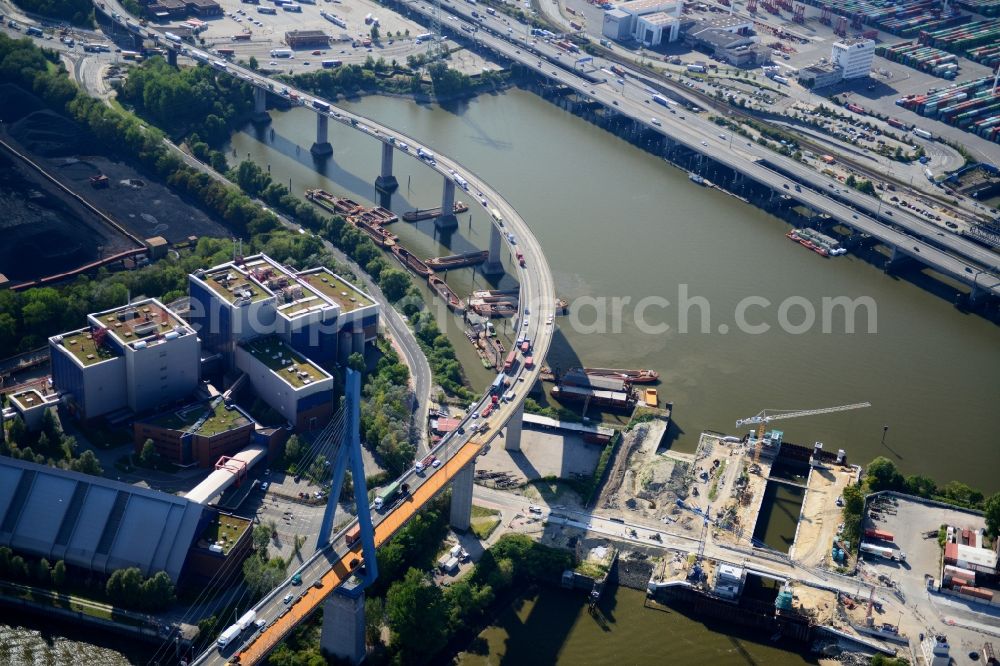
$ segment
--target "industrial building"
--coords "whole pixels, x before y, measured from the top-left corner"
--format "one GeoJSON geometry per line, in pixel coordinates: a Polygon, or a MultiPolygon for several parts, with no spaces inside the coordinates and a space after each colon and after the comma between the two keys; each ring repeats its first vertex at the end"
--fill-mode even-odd
{"type": "Polygon", "coordinates": [[[269,405],[298,429],[314,429],[333,413],[333,377],[290,347],[277,336],[269,336],[241,344],[236,351],[236,367],[247,375],[256,393],[269,405]]]}
{"type": "Polygon", "coordinates": [[[368,296],[324,267],[298,272],[285,267],[265,255],[256,255],[198,272],[189,276],[191,307],[189,318],[197,330],[206,349],[221,354],[228,369],[236,367],[236,349],[241,344],[262,336],[277,335],[297,351],[319,364],[343,363],[352,352],[364,352],[365,345],[374,341],[378,331],[379,306],[368,296]]]}
{"type": "Polygon", "coordinates": [[[605,13],[602,34],[617,41],[636,41],[647,47],[655,47],[664,42],[675,42],[680,32],[680,15],[684,3],[674,0],[632,0],[619,5],[613,10],[605,13]]]}
{"type": "Polygon", "coordinates": [[[209,467],[221,457],[239,452],[251,443],[255,430],[255,422],[237,406],[228,404],[220,396],[208,402],[194,403],[175,410],[170,410],[146,419],[136,421],[133,426],[135,454],[140,454],[147,439],[152,441],[158,454],[164,459],[180,466],[195,464],[201,467],[209,467]]]}
{"type": "Polygon", "coordinates": [[[164,570],[175,582],[181,579],[188,552],[206,521],[204,507],[184,498],[92,476],[0,456],[0,544],[21,553],[47,558],[51,563],[62,559],[70,566],[102,575],[109,575],[116,570],[136,566],[146,577],[164,570]]]}
{"type": "Polygon", "coordinates": [[[53,385],[69,409],[85,419],[127,411],[135,413],[149,410],[185,397],[197,388],[200,370],[200,343],[193,329],[156,299],[148,299],[88,316],[88,327],[51,337],[49,341],[53,385]]]}
{"type": "Polygon", "coordinates": [[[295,30],[285,32],[284,36],[286,45],[292,49],[303,49],[328,48],[330,44],[331,40],[330,36],[320,30],[295,30]]]}
{"type": "Polygon", "coordinates": [[[721,61],[740,67],[751,67],[767,62],[770,58],[770,50],[760,45],[752,30],[752,24],[738,17],[728,16],[717,18],[692,21],[682,25],[685,44],[709,54],[721,61]]]}
{"type": "Polygon", "coordinates": [[[842,70],[838,67],[828,63],[819,64],[803,68],[799,73],[798,78],[799,83],[808,88],[817,89],[838,84],[843,78],[842,70]]]}
{"type": "Polygon", "coordinates": [[[838,41],[833,44],[831,52],[831,63],[842,71],[842,79],[847,80],[869,76],[875,52],[875,41],[870,39],[852,38],[838,41]]]}

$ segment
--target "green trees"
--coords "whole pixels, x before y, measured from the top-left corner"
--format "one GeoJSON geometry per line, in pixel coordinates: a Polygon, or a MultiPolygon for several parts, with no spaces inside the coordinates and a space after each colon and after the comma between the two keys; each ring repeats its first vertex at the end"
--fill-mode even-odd
{"type": "Polygon", "coordinates": [[[403,579],[392,584],[386,597],[385,610],[392,637],[392,643],[402,663],[413,664],[428,663],[434,655],[444,647],[448,638],[448,608],[440,588],[431,584],[426,575],[416,569],[410,568],[403,579]]]}
{"type": "Polygon", "coordinates": [[[410,278],[404,271],[395,268],[391,268],[381,272],[379,280],[380,287],[389,301],[394,302],[400,299],[406,294],[410,284],[410,278]]]}
{"type": "Polygon", "coordinates": [[[352,352],[348,358],[347,366],[354,371],[363,373],[366,369],[366,365],[364,357],[360,352],[352,352]]]}
{"type": "Polygon", "coordinates": [[[90,26],[93,22],[93,8],[89,0],[16,0],[14,4],[26,11],[43,15],[47,17],[69,21],[75,25],[90,26]]]}
{"type": "Polygon", "coordinates": [[[150,468],[154,468],[158,465],[160,457],[156,449],[154,442],[150,439],[146,439],[144,443],[140,454],[138,458],[138,464],[143,467],[150,468]]]}
{"type": "Polygon", "coordinates": [[[114,571],[108,580],[106,586],[106,592],[110,600],[115,604],[139,610],[161,610],[169,606],[174,600],[175,587],[171,578],[163,571],[158,572],[146,580],[138,568],[132,567],[114,571]]]}
{"type": "Polygon", "coordinates": [[[66,579],[66,566],[64,560],[58,560],[52,570],[51,579],[53,586],[58,589],[64,586],[66,579]]]}
{"type": "Polygon", "coordinates": [[[244,580],[255,600],[258,599],[281,583],[286,577],[287,563],[280,557],[267,558],[266,551],[256,552],[245,560],[243,567],[244,580]]]}
{"type": "Polygon", "coordinates": [[[985,503],[984,509],[987,532],[991,537],[996,538],[1000,535],[1000,492],[990,497],[985,503]]]}
{"type": "Polygon", "coordinates": [[[898,471],[894,463],[887,458],[880,456],[871,461],[866,470],[866,481],[869,489],[874,492],[882,490],[901,490],[904,486],[904,478],[898,471]]]}

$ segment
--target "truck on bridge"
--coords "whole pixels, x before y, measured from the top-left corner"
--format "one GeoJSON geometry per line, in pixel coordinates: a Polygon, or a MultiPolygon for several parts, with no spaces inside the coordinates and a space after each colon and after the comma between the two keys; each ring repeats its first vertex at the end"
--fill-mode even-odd
{"type": "Polygon", "coordinates": [[[390,506],[397,495],[405,495],[409,490],[409,484],[401,483],[398,479],[377,493],[374,502],[374,507],[378,512],[390,506]]]}

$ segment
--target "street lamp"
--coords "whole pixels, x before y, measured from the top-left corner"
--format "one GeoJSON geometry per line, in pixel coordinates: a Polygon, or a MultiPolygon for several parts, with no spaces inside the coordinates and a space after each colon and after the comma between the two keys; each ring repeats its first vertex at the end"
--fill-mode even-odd
{"type": "Polygon", "coordinates": [[[888,425],[883,425],[883,431],[882,436],[881,443],[884,447],[885,442],[886,434],[889,427],[888,425]]]}

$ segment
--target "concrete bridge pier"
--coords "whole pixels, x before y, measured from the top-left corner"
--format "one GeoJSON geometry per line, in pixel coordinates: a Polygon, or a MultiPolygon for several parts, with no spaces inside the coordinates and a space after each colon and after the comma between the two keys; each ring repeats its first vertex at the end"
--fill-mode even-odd
{"type": "Polygon", "coordinates": [[[322,157],[331,155],[333,151],[332,146],[328,140],[328,118],[325,114],[317,113],[317,127],[316,140],[310,150],[313,155],[317,157],[322,157]]]}
{"type": "Polygon", "coordinates": [[[173,49],[167,49],[167,58],[168,64],[172,67],[176,68],[178,55],[177,50],[173,49]]]}
{"type": "Polygon", "coordinates": [[[457,474],[452,479],[452,492],[450,510],[450,524],[455,530],[466,531],[471,527],[471,515],[475,469],[475,459],[473,459],[457,474]]]}
{"type": "Polygon", "coordinates": [[[505,436],[505,450],[510,451],[521,451],[521,436],[524,412],[524,406],[522,402],[512,416],[506,425],[507,430],[505,436]]]}
{"type": "Polygon", "coordinates": [[[504,268],[502,263],[501,252],[502,245],[501,240],[501,232],[496,224],[491,224],[491,228],[489,252],[487,260],[482,267],[482,273],[485,275],[496,275],[504,273],[504,268]]]}
{"type": "Polygon", "coordinates": [[[263,88],[255,87],[254,92],[254,112],[252,117],[252,121],[257,124],[264,124],[269,123],[271,119],[267,111],[266,104],[266,92],[263,88]]]}
{"type": "Polygon", "coordinates": [[[438,229],[450,229],[457,228],[458,224],[454,211],[455,185],[454,181],[450,178],[446,177],[444,181],[441,204],[441,215],[435,219],[435,227],[438,229]]]}
{"type": "Polygon", "coordinates": [[[332,655],[355,664],[360,664],[366,656],[365,633],[365,597],[363,588],[344,592],[338,590],[329,595],[323,603],[323,621],[320,646],[322,652],[332,655]]]}
{"type": "Polygon", "coordinates": [[[376,178],[375,185],[377,189],[383,192],[390,193],[398,188],[398,184],[397,180],[393,174],[393,161],[394,149],[393,145],[383,142],[380,175],[376,178]]]}
{"type": "Polygon", "coordinates": [[[889,272],[898,268],[910,258],[901,252],[898,246],[893,246],[891,249],[891,253],[884,266],[884,271],[889,272]]]}

